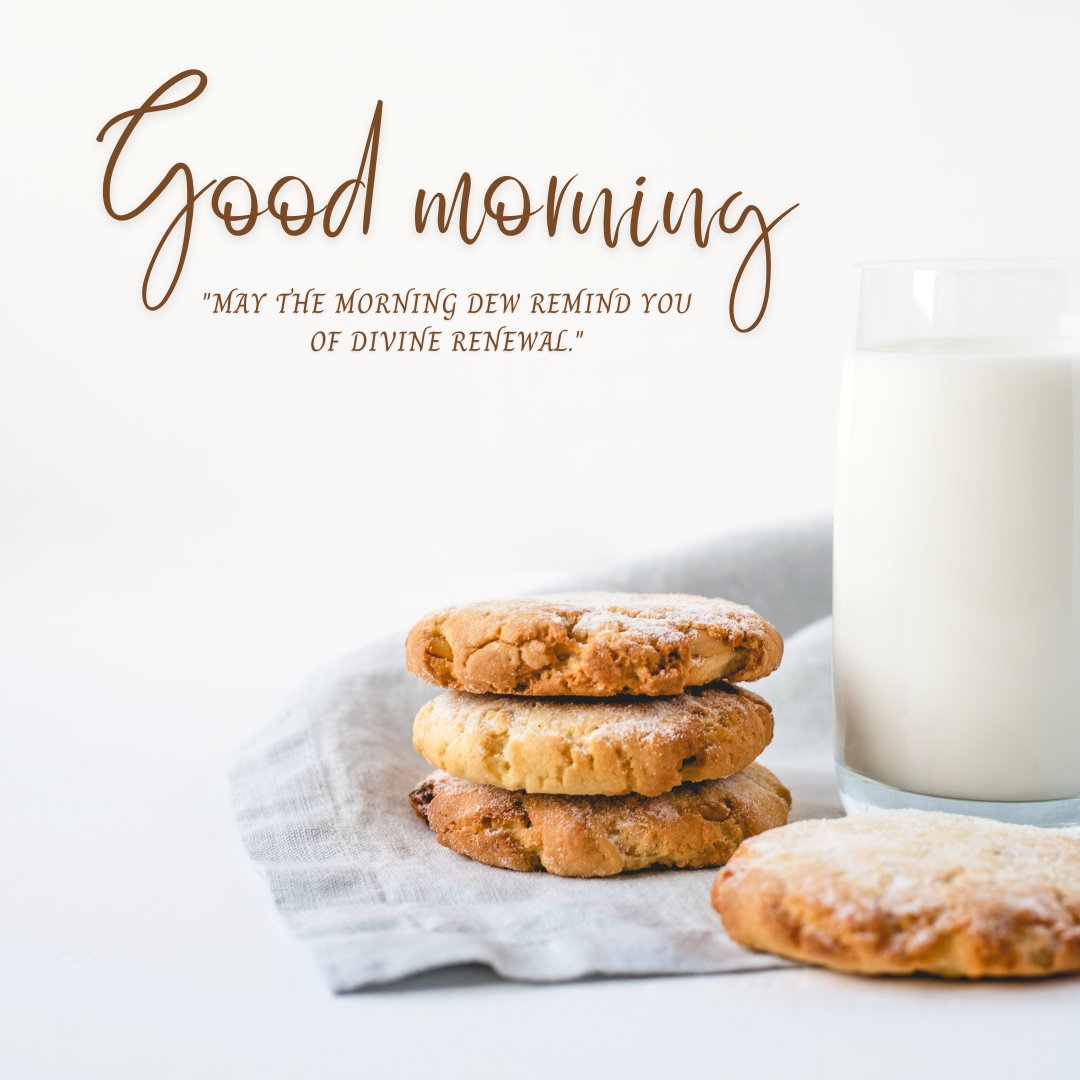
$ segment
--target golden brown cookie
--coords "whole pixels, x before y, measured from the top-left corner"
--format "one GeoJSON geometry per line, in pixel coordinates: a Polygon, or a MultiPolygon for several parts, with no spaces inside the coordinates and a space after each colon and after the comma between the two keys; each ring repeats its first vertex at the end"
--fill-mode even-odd
{"type": "Polygon", "coordinates": [[[432,765],[469,781],[533,793],[573,795],[659,795],[682,783],[729,776],[753,762],[772,739],[773,718],[770,706],[756,694],[723,683],[664,698],[544,699],[447,691],[422,706],[414,720],[413,745],[432,765]]]}
{"type": "Polygon", "coordinates": [[[721,680],[751,681],[767,675],[780,664],[783,643],[777,630],[752,609],[722,599],[683,595],[582,592],[469,604],[431,613],[415,624],[406,641],[406,658],[410,672],[436,685],[478,693],[562,696],[667,695],[721,680]]]}
{"type": "Polygon", "coordinates": [[[756,764],[729,778],[688,784],[655,798],[534,795],[466,782],[438,772],[419,785],[408,797],[417,816],[432,828],[440,844],[487,865],[521,871],[545,870],[561,876],[584,877],[608,876],[654,866],[693,868],[723,865],[744,838],[785,823],[790,805],[790,793],[768,769],[756,764]]]}
{"type": "Polygon", "coordinates": [[[844,819],[802,821],[745,845],[717,877],[711,897],[731,938],[745,946],[836,969],[867,974],[906,974],[921,972],[953,977],[1041,976],[1080,970],[1080,839],[1048,830],[956,815],[905,810],[864,812],[844,819]]]}

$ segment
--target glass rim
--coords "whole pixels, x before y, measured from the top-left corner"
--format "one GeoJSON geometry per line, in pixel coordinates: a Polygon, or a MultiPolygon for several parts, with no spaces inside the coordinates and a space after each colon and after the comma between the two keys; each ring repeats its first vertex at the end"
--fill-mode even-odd
{"type": "Polygon", "coordinates": [[[1080,258],[1006,257],[976,257],[972,258],[947,258],[862,261],[852,264],[852,268],[864,272],[912,272],[971,273],[1002,272],[1080,274],[1080,258]]]}

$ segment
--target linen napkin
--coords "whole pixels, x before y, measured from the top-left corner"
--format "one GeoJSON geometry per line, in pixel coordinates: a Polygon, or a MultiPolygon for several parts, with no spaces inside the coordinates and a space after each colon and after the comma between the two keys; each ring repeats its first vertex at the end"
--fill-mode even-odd
{"type": "MultiPolygon", "coordinates": [[[[482,963],[506,978],[541,981],[569,980],[591,974],[625,975],[721,972],[785,966],[787,961],[743,950],[726,937],[708,899],[715,871],[648,871],[605,879],[568,879],[542,873],[524,874],[484,866],[444,849],[411,811],[406,794],[432,769],[411,747],[411,721],[419,706],[438,691],[404,670],[403,633],[346,656],[309,679],[283,711],[242,750],[231,773],[233,801],[246,850],[264,874],[275,904],[293,934],[313,955],[331,990],[342,992],[460,963],[482,963]]],[[[792,819],[839,815],[831,753],[830,623],[831,545],[828,522],[724,539],[564,587],[721,595],[754,607],[777,625],[787,640],[780,671],[751,687],[772,703],[775,715],[775,740],[761,758],[793,791],[792,819]]]]}

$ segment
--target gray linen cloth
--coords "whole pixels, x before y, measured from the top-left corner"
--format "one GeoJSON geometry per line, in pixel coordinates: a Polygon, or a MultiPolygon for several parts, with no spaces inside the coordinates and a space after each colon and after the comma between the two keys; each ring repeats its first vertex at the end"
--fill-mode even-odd
{"type": "MultiPolygon", "coordinates": [[[[342,992],[452,965],[479,963],[510,979],[561,981],[591,974],[627,975],[737,971],[785,965],[783,960],[742,950],[726,937],[708,899],[715,871],[648,871],[606,879],[581,880],[512,872],[480,865],[441,847],[409,808],[406,795],[431,769],[410,746],[413,713],[437,691],[405,672],[402,634],[346,656],[309,679],[286,709],[242,750],[231,773],[233,800],[245,847],[265,875],[275,904],[292,932],[313,955],[330,988],[342,992]]],[[[786,637],[785,659],[778,673],[752,686],[775,707],[776,737],[761,759],[794,791],[793,819],[839,814],[831,751],[830,629],[831,537],[828,522],[724,539],[568,585],[572,587],[716,595],[752,605],[775,623],[786,637]]]]}

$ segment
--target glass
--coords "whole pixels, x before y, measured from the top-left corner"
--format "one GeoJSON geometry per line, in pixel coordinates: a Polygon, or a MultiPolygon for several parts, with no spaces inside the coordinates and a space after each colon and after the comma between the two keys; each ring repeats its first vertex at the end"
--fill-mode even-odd
{"type": "Polygon", "coordinates": [[[856,347],[844,360],[839,438],[834,561],[834,671],[838,780],[846,809],[907,807],[977,814],[1008,821],[1053,825],[1080,824],[1080,262],[998,260],[863,265],[856,347]]]}

